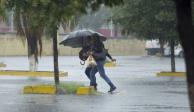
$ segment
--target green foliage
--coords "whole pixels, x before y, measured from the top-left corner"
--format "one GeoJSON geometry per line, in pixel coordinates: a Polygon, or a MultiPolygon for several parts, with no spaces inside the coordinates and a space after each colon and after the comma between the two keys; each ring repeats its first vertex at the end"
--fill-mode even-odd
{"type": "Polygon", "coordinates": [[[174,1],[168,0],[124,0],[124,6],[115,8],[113,9],[114,17],[113,15],[114,22],[119,23],[120,23],[125,31],[129,34],[135,35],[137,38],[142,39],[159,39],[168,40],[172,38],[177,39],[176,24],[176,17],[175,6],[173,2],[174,1]]]}
{"type": "Polygon", "coordinates": [[[68,0],[5,0],[4,4],[6,8],[12,11],[14,11],[16,28],[19,35],[25,36],[27,40],[28,46],[28,54],[29,56],[34,55],[37,62],[38,62],[38,52],[41,56],[42,48],[42,40],[41,38],[45,30],[46,31],[50,34],[52,34],[49,32],[52,32],[54,28],[58,27],[62,21],[66,21],[81,11],[83,11],[84,6],[83,8],[85,2],[80,2],[84,0],[74,0],[76,1],[68,0]],[[79,4],[83,3],[82,4],[82,5],[79,4]]]}
{"type": "Polygon", "coordinates": [[[6,12],[4,4],[4,0],[0,0],[0,20],[6,20],[7,19],[6,12]]]}
{"type": "Polygon", "coordinates": [[[75,16],[85,13],[87,8],[92,8],[92,10],[95,10],[99,8],[101,4],[104,4],[108,6],[112,6],[123,3],[122,2],[122,0],[94,0],[96,1],[90,0],[1,0],[0,3],[1,1],[0,13],[5,11],[4,10],[14,11],[15,23],[15,24],[18,34],[22,35],[22,36],[26,37],[28,45],[28,54],[29,56],[34,55],[37,62],[38,62],[38,54],[42,55],[41,54],[42,50],[42,40],[41,38],[45,30],[50,36],[54,34],[52,33],[57,33],[56,30],[58,29],[59,25],[69,20],[70,19],[75,18],[75,16]]]}
{"type": "Polygon", "coordinates": [[[102,6],[99,10],[93,13],[92,14],[90,10],[88,11],[89,13],[80,17],[78,22],[78,26],[82,28],[98,29],[99,28],[104,24],[107,24],[111,16],[111,12],[110,8],[102,6]]]}
{"type": "Polygon", "coordinates": [[[77,83],[73,82],[69,83],[63,83],[59,85],[59,88],[64,89],[66,90],[67,94],[76,94],[78,88],[80,87],[84,87],[84,85],[82,84],[77,83]]]}

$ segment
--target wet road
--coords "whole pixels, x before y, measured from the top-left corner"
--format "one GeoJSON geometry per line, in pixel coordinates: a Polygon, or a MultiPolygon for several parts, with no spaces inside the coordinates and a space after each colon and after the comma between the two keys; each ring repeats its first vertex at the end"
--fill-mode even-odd
{"type": "MultiPolygon", "coordinates": [[[[97,79],[99,86],[99,90],[104,94],[93,96],[60,95],[22,95],[22,89],[24,85],[44,83],[52,83],[54,78],[41,78],[33,79],[26,77],[16,77],[0,76],[0,112],[190,112],[188,107],[189,107],[187,96],[186,85],[185,78],[161,77],[156,77],[155,73],[162,71],[170,71],[170,58],[148,57],[144,56],[140,57],[116,57],[118,61],[118,66],[113,68],[106,68],[106,72],[118,88],[115,94],[110,95],[106,91],[109,89],[107,84],[97,75],[97,79]]],[[[77,81],[86,84],[90,83],[84,74],[84,67],[79,65],[79,59],[76,57],[59,57],[60,70],[64,70],[69,72],[69,77],[60,79],[61,82],[70,81],[77,81]]],[[[13,69],[28,70],[28,61],[26,57],[11,57],[5,58],[1,57],[0,60],[7,64],[7,69],[13,69]]],[[[53,66],[52,57],[42,57],[39,64],[39,70],[53,70],[53,66]]],[[[183,59],[177,58],[176,61],[177,67],[177,71],[185,71],[183,59]]]]}

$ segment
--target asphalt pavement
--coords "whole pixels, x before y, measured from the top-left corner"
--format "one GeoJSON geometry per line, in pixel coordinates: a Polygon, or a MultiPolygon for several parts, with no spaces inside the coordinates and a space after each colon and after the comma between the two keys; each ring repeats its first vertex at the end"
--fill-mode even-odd
{"type": "MultiPolygon", "coordinates": [[[[38,95],[34,94],[30,95],[24,95],[22,92],[23,87],[27,85],[49,83],[54,83],[53,78],[36,78],[22,77],[4,76],[0,76],[0,112],[190,112],[187,94],[186,83],[185,78],[175,77],[157,77],[155,73],[162,71],[170,71],[170,58],[165,57],[135,56],[117,56],[117,66],[112,68],[106,68],[106,72],[108,75],[118,88],[114,94],[108,94],[107,92],[109,88],[107,84],[103,81],[101,77],[97,73],[98,91],[102,93],[98,95],[86,95],[82,96],[72,95],[38,95]]],[[[61,71],[68,71],[70,76],[60,79],[61,82],[78,82],[87,85],[90,83],[84,73],[85,66],[80,66],[78,57],[65,56],[63,57],[59,57],[59,66],[61,71]]],[[[4,62],[8,65],[5,69],[24,70],[28,70],[28,61],[27,57],[1,57],[0,62],[4,62]]],[[[53,70],[53,61],[52,57],[41,57],[39,64],[39,70],[53,70]]],[[[176,67],[177,71],[185,71],[184,60],[181,58],[176,58],[176,67]]]]}

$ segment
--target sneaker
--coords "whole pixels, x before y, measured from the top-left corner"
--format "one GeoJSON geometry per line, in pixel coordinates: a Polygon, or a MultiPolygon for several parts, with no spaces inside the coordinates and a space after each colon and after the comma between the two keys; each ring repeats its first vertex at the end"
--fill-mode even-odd
{"type": "Polygon", "coordinates": [[[114,91],[115,89],[116,91],[116,87],[114,86],[113,88],[112,86],[108,92],[110,92],[110,93],[114,91]]]}
{"type": "Polygon", "coordinates": [[[95,91],[97,91],[97,85],[89,85],[94,88],[95,91]]]}
{"type": "Polygon", "coordinates": [[[94,90],[97,91],[97,86],[94,86],[94,90]]]}

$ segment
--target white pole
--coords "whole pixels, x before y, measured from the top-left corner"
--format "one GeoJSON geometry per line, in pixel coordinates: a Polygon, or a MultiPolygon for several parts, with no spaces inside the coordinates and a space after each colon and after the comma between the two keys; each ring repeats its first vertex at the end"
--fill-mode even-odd
{"type": "Polygon", "coordinates": [[[111,33],[111,37],[113,37],[113,22],[111,17],[110,27],[111,33]]]}
{"type": "Polygon", "coordinates": [[[10,20],[11,24],[11,32],[15,31],[14,30],[14,23],[13,14],[14,14],[12,10],[11,13],[11,22],[10,20]]]}

